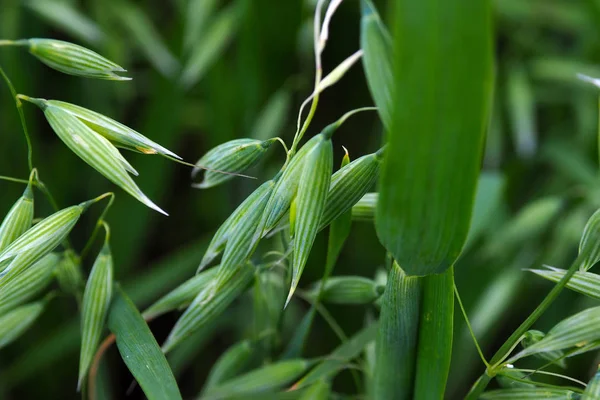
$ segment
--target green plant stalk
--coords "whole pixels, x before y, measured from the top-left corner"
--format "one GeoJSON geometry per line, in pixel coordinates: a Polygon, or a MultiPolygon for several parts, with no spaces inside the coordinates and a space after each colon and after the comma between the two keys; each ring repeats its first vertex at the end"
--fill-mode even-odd
{"type": "MultiPolygon", "coordinates": [[[[80,258],[84,258],[86,256],[90,249],[100,228],[104,225],[106,229],[106,225],[104,220],[105,216],[112,205],[114,201],[115,196],[113,192],[108,192],[98,198],[110,197],[108,202],[103,211],[99,217],[92,233],[86,244],[81,252],[80,258]]],[[[107,234],[108,236],[108,229],[107,234]]]]}
{"type": "Polygon", "coordinates": [[[443,399],[449,372],[452,352],[454,308],[454,294],[453,290],[454,280],[453,266],[441,274],[429,275],[421,278],[423,289],[420,312],[418,349],[417,351],[415,387],[414,399],[443,399]]]}
{"type": "Polygon", "coordinates": [[[465,400],[476,400],[483,392],[492,378],[497,374],[496,370],[509,354],[525,332],[527,331],[548,308],[558,296],[564,288],[569,280],[575,273],[586,259],[587,255],[587,251],[583,251],[577,257],[563,277],[547,295],[544,299],[532,313],[528,317],[513,333],[493,356],[490,362],[491,365],[480,377],[473,386],[465,398],[465,400]]]}
{"type": "MultiPolygon", "coordinates": [[[[17,93],[12,83],[1,66],[0,67],[0,72],[9,89],[16,104],[17,111],[18,111],[21,123],[27,144],[28,154],[28,163],[29,171],[33,171],[32,147],[30,138],[26,124],[24,113],[22,107],[22,103],[18,97],[17,98],[17,93]]],[[[6,42],[11,42],[9,41],[3,41],[6,42]]]]}

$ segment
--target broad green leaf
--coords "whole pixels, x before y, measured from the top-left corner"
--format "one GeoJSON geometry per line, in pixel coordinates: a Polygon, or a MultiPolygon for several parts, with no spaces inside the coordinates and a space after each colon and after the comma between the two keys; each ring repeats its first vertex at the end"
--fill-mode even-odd
{"type": "Polygon", "coordinates": [[[112,80],[122,81],[132,79],[117,75],[117,73],[126,72],[122,67],[92,51],[84,47],[67,42],[50,39],[42,39],[34,38],[25,41],[30,53],[47,66],[65,74],[89,78],[112,80]]]}
{"type": "MultiPolygon", "coordinates": [[[[0,252],[6,248],[10,244],[31,227],[34,213],[34,198],[31,183],[29,183],[26,188],[23,194],[14,204],[4,218],[0,227],[0,252]]],[[[0,271],[3,269],[0,265],[0,271]]]]}
{"type": "Polygon", "coordinates": [[[419,277],[407,276],[397,263],[394,263],[389,274],[386,289],[382,299],[380,319],[380,327],[376,344],[376,361],[374,381],[374,399],[405,399],[412,398],[412,391],[418,339],[419,313],[422,290],[422,281],[419,277]]]}
{"type": "Polygon", "coordinates": [[[171,52],[150,19],[147,14],[134,3],[130,2],[122,1],[111,4],[113,13],[120,22],[123,27],[128,30],[135,43],[154,67],[163,75],[168,78],[174,78],[180,69],[180,65],[177,59],[171,52]]]}
{"type": "MultiPolygon", "coordinates": [[[[566,285],[566,287],[577,292],[596,299],[600,299],[600,276],[593,273],[582,271],[577,271],[569,280],[566,285]]],[[[566,270],[556,268],[547,266],[547,270],[532,269],[530,271],[544,278],[557,283],[565,275],[566,270]]]]}
{"type": "Polygon", "coordinates": [[[600,398],[600,371],[598,371],[591,379],[586,387],[585,391],[581,397],[581,400],[596,400],[600,398]]]}
{"type": "Polygon", "coordinates": [[[142,313],[145,319],[154,318],[168,312],[188,306],[200,292],[206,288],[213,280],[219,267],[217,266],[194,276],[181,284],[156,301],[142,313]]]}
{"type": "Polygon", "coordinates": [[[247,288],[254,275],[254,266],[250,264],[246,264],[224,285],[216,290],[213,286],[217,283],[214,282],[199,293],[190,305],[178,320],[169,335],[162,347],[163,350],[166,354],[185,338],[195,331],[212,322],[217,317],[222,314],[233,301],[240,296],[243,291],[247,288]]]}
{"type": "Polygon", "coordinates": [[[55,26],[83,40],[96,45],[105,39],[105,35],[102,31],[99,26],[67,2],[52,0],[27,0],[24,4],[50,23],[55,26]]]}
{"type": "Polygon", "coordinates": [[[301,379],[292,386],[295,389],[306,387],[314,384],[322,380],[333,378],[337,373],[346,367],[349,361],[359,356],[368,344],[376,339],[380,325],[373,323],[357,333],[351,338],[344,342],[322,361],[313,368],[301,379]]]}
{"type": "Polygon", "coordinates": [[[39,99],[34,99],[37,105],[41,107],[47,119],[54,131],[59,137],[73,152],[94,169],[142,203],[151,208],[163,214],[168,215],[150,200],[137,186],[128,173],[135,171],[125,160],[115,147],[104,137],[97,133],[70,113],[39,99]]]}
{"type": "Polygon", "coordinates": [[[422,291],[416,371],[414,399],[436,398],[443,398],[449,373],[452,354],[454,307],[454,268],[452,267],[443,273],[431,275],[422,278],[422,291]]]}
{"type": "MultiPolygon", "coordinates": [[[[92,130],[101,135],[118,147],[139,152],[145,154],[160,154],[174,158],[181,159],[179,156],[149,139],[138,132],[112,119],[94,111],[72,104],[55,100],[48,100],[47,104],[54,106],[70,113],[91,128],[92,130]]],[[[134,169],[132,173],[137,175],[134,169]]]]}
{"type": "MultiPolygon", "coordinates": [[[[353,304],[358,305],[371,303],[378,299],[382,294],[385,288],[379,285],[371,279],[358,276],[336,276],[329,278],[326,281],[320,298],[322,302],[334,304],[353,304]]],[[[319,282],[315,282],[307,293],[310,296],[316,299],[323,285],[319,282]]]]}
{"type": "Polygon", "coordinates": [[[392,43],[389,33],[380,18],[374,6],[370,0],[361,0],[362,13],[360,39],[360,44],[363,51],[363,64],[368,85],[383,124],[388,128],[391,126],[393,106],[392,94],[393,90],[392,43]]]}
{"type": "Polygon", "coordinates": [[[562,350],[574,347],[580,348],[584,346],[600,339],[600,331],[597,326],[600,326],[600,307],[589,308],[565,319],[550,329],[544,338],[526,348],[511,358],[507,363],[512,363],[521,358],[538,353],[562,350]]]}
{"type": "Polygon", "coordinates": [[[223,353],[211,368],[203,388],[203,392],[206,392],[226,381],[232,379],[247,367],[254,353],[253,345],[249,340],[244,340],[232,346],[223,353]]]}
{"type": "Polygon", "coordinates": [[[286,306],[291,299],[298,284],[320,226],[320,222],[324,211],[331,178],[333,158],[333,151],[330,139],[324,138],[307,157],[298,186],[296,218],[293,240],[292,278],[290,290],[286,302],[286,306]]]}
{"type": "Polygon", "coordinates": [[[235,378],[229,380],[207,391],[203,399],[210,400],[236,398],[246,395],[272,391],[281,388],[297,379],[311,364],[309,361],[301,359],[293,359],[274,363],[257,369],[235,378]]]}
{"type": "Polygon", "coordinates": [[[24,303],[42,292],[49,285],[53,278],[53,274],[60,258],[58,254],[54,253],[50,253],[42,258],[22,273],[18,275],[0,291],[0,315],[3,315],[17,306],[24,303]]]}
{"type": "Polygon", "coordinates": [[[236,33],[239,26],[240,14],[238,4],[235,3],[217,14],[200,40],[196,42],[191,50],[189,59],[186,63],[181,74],[180,80],[184,87],[190,87],[197,83],[205,74],[208,69],[218,58],[223,52],[236,33]]]}
{"type": "Polygon", "coordinates": [[[494,390],[488,391],[482,394],[478,399],[485,400],[495,400],[508,399],[513,400],[520,399],[518,400],[535,399],[546,399],[563,400],[576,399],[577,397],[576,393],[572,391],[564,389],[560,389],[536,387],[537,388],[526,388],[504,389],[494,390]]]}
{"type": "Polygon", "coordinates": [[[113,280],[113,261],[108,240],[107,240],[95,261],[88,279],[83,297],[81,329],[82,340],[79,365],[78,389],[86,376],[95,354],[102,335],[112,298],[113,280]]]}
{"type": "Polygon", "coordinates": [[[395,3],[393,106],[390,125],[386,136],[387,146],[382,167],[379,189],[380,194],[376,214],[376,228],[379,239],[408,275],[424,275],[443,272],[455,263],[465,242],[469,227],[491,101],[493,77],[492,72],[491,8],[489,0],[475,2],[468,0],[451,2],[401,0],[395,3]],[[464,23],[464,16],[468,14],[472,23],[464,23]]]}
{"type": "Polygon", "coordinates": [[[116,335],[116,344],[123,360],[149,400],[174,400],[182,398],[171,370],[152,333],[135,306],[123,291],[117,286],[109,312],[108,327],[116,335]]]}
{"type": "Polygon", "coordinates": [[[45,306],[46,301],[38,301],[38,302],[27,304],[19,307],[0,317],[0,349],[8,345],[14,341],[30,327],[42,312],[45,306]]]}
{"type": "Polygon", "coordinates": [[[234,175],[221,173],[216,171],[223,171],[231,173],[240,173],[251,167],[257,163],[277,139],[270,139],[263,141],[252,139],[236,139],[222,144],[212,149],[197,161],[196,165],[201,168],[194,168],[192,172],[192,177],[195,177],[202,167],[209,169],[204,172],[204,180],[191,186],[204,189],[216,186],[222,183],[233,179],[234,175]]]}

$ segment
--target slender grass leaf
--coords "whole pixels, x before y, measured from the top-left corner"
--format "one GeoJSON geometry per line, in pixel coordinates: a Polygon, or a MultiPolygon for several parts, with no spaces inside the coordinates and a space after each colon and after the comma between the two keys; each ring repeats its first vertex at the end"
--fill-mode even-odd
{"type": "Polygon", "coordinates": [[[122,1],[114,3],[111,8],[115,16],[128,31],[136,44],[144,54],[150,63],[163,75],[168,78],[174,78],[180,69],[180,64],[177,59],[171,52],[149,18],[135,3],[122,1]]]}
{"type": "MultiPolygon", "coordinates": [[[[326,279],[320,299],[325,303],[340,304],[352,304],[356,305],[372,303],[380,297],[384,291],[384,287],[379,285],[374,281],[370,279],[357,276],[337,276],[326,279]]],[[[307,294],[313,298],[317,297],[321,289],[321,282],[315,282],[311,287],[307,294]]]]}
{"type": "Polygon", "coordinates": [[[507,85],[507,103],[509,112],[516,151],[522,157],[528,158],[535,154],[537,147],[537,129],[535,116],[536,110],[533,89],[526,71],[522,64],[509,65],[506,87],[507,85]]]}
{"type": "Polygon", "coordinates": [[[55,271],[56,278],[61,289],[66,293],[68,293],[80,300],[82,295],[85,283],[84,281],[80,258],[71,250],[64,251],[64,253],[55,271]]]}
{"type": "Polygon", "coordinates": [[[279,90],[270,97],[266,105],[265,105],[256,119],[251,130],[251,136],[256,139],[265,140],[278,136],[284,127],[288,117],[292,102],[292,96],[289,90],[284,89],[279,90]]]}
{"type": "Polygon", "coordinates": [[[44,39],[34,38],[25,41],[29,49],[30,53],[47,66],[58,71],[66,74],[89,78],[124,81],[132,79],[117,75],[117,73],[126,72],[122,67],[92,51],[84,47],[67,42],[50,39],[44,39]]]}
{"type": "Polygon", "coordinates": [[[600,371],[598,371],[591,379],[586,387],[585,391],[581,397],[581,400],[596,400],[600,398],[600,371]]]}
{"type": "Polygon", "coordinates": [[[575,392],[564,389],[544,388],[526,388],[506,389],[492,390],[484,393],[478,398],[482,400],[492,400],[509,399],[513,400],[518,399],[524,400],[529,399],[548,399],[563,400],[576,399],[577,395],[575,392]]]}
{"type": "Polygon", "coordinates": [[[34,211],[34,203],[33,190],[30,182],[23,194],[14,204],[6,215],[0,226],[0,252],[30,228],[32,224],[34,211]]]}
{"type": "Polygon", "coordinates": [[[135,306],[118,286],[115,291],[108,318],[108,327],[115,334],[117,346],[122,358],[149,400],[173,400],[182,398],[171,370],[152,333],[135,306]]]}
{"type": "MultiPolygon", "coordinates": [[[[56,100],[48,100],[47,104],[61,109],[70,113],[84,123],[94,131],[107,139],[118,147],[139,152],[145,154],[160,154],[174,158],[181,159],[179,156],[149,139],[138,132],[112,119],[101,114],[85,108],[72,104],[56,100]]],[[[137,174],[134,169],[131,173],[137,174]]]]}
{"type": "Polygon", "coordinates": [[[24,333],[35,321],[43,311],[45,306],[46,301],[40,301],[21,306],[0,317],[0,349],[11,343],[24,333]]]}
{"type": "Polygon", "coordinates": [[[293,389],[303,388],[314,384],[322,380],[333,378],[338,372],[345,368],[351,360],[359,356],[368,344],[376,339],[378,332],[379,324],[373,323],[360,331],[347,341],[343,343],[328,356],[324,360],[320,362],[301,379],[293,385],[293,389]]]}
{"type": "Polygon", "coordinates": [[[113,261],[108,240],[107,240],[95,261],[88,279],[83,297],[81,330],[82,340],[79,364],[78,389],[86,376],[95,354],[104,329],[107,315],[111,304],[113,284],[113,261]]]}
{"type": "Polygon", "coordinates": [[[105,39],[105,35],[97,24],[68,3],[61,1],[35,0],[26,0],[25,5],[53,25],[63,30],[80,39],[93,44],[98,44],[105,39]]]}
{"type": "Polygon", "coordinates": [[[251,208],[247,210],[237,223],[231,227],[232,231],[225,248],[221,263],[216,275],[213,290],[218,290],[230,280],[245,264],[253,253],[260,239],[260,232],[262,232],[264,223],[263,212],[275,185],[275,181],[271,180],[264,183],[256,190],[260,195],[253,204],[251,208]]]}
{"type": "Polygon", "coordinates": [[[42,100],[36,102],[43,110],[45,115],[53,130],[68,147],[85,162],[105,177],[142,203],[151,208],[167,216],[167,214],[149,199],[137,186],[127,171],[132,169],[115,147],[104,137],[97,133],[70,113],[60,108],[53,106],[42,100]]]}
{"type": "Polygon", "coordinates": [[[217,290],[214,289],[215,282],[200,292],[176,323],[162,347],[163,351],[166,353],[173,349],[176,345],[195,331],[210,323],[225,311],[230,304],[247,288],[254,275],[254,266],[250,264],[246,264],[228,282],[217,290]]]}
{"type": "Polygon", "coordinates": [[[374,6],[370,0],[363,0],[361,3],[361,21],[360,42],[361,48],[364,52],[363,59],[363,64],[370,92],[378,109],[378,112],[384,125],[389,128],[391,125],[393,105],[392,95],[394,82],[393,79],[392,56],[392,42],[389,33],[380,18],[374,6]]]}
{"type": "Polygon", "coordinates": [[[208,69],[218,58],[224,51],[239,27],[240,14],[238,4],[235,3],[217,14],[200,41],[197,42],[191,51],[190,57],[183,69],[180,79],[184,87],[190,87],[197,83],[204,75],[208,69]]]}
{"type": "Polygon", "coordinates": [[[493,172],[482,172],[479,178],[478,182],[470,228],[465,245],[464,252],[476,241],[489,225],[491,219],[500,206],[502,199],[504,184],[504,179],[500,174],[493,172]]]}
{"type": "Polygon", "coordinates": [[[356,62],[361,58],[363,54],[363,50],[359,50],[354,53],[343,61],[321,80],[315,90],[316,93],[319,93],[332,86],[337,83],[356,62]]]}
{"type": "Polygon", "coordinates": [[[331,388],[329,384],[324,380],[320,380],[315,383],[306,389],[300,398],[300,400],[326,400],[330,398],[331,394],[331,388]]]}
{"type": "Polygon", "coordinates": [[[590,217],[583,231],[579,246],[579,253],[586,251],[587,256],[580,268],[583,271],[587,271],[600,260],[600,208],[590,217]]]}
{"type": "Polygon", "coordinates": [[[444,398],[452,354],[454,307],[454,268],[452,267],[441,274],[430,275],[422,278],[422,291],[417,358],[414,398],[440,399],[444,398]]]}
{"type": "Polygon", "coordinates": [[[286,302],[288,304],[300,280],[301,275],[310,253],[313,244],[319,229],[319,225],[324,211],[331,178],[333,158],[333,151],[330,139],[323,139],[307,157],[299,183],[297,199],[297,213],[293,240],[294,244],[291,287],[286,302]]]}
{"type": "Polygon", "coordinates": [[[465,242],[469,228],[492,94],[492,64],[491,9],[489,1],[474,2],[467,0],[449,3],[430,0],[417,2],[403,0],[395,4],[394,65],[394,105],[387,137],[388,145],[381,172],[380,193],[376,215],[376,228],[379,239],[402,267],[407,275],[424,275],[443,272],[456,261],[465,242]],[[467,12],[473,19],[474,23],[464,24],[464,16],[467,12]]]}
{"type": "Polygon", "coordinates": [[[251,360],[254,353],[254,349],[252,343],[248,340],[244,340],[232,346],[223,353],[211,368],[203,388],[203,393],[209,391],[224,382],[233,378],[246,368],[251,360]]]}
{"type": "Polygon", "coordinates": [[[218,270],[217,266],[192,277],[184,282],[156,301],[142,313],[145,319],[155,318],[165,313],[188,306],[201,291],[211,284],[218,270]]]}
{"type": "MultiPolygon", "coordinates": [[[[220,145],[212,149],[199,160],[196,165],[214,170],[223,171],[233,173],[240,173],[251,167],[257,163],[277,139],[270,139],[263,141],[251,139],[238,139],[220,145]]],[[[227,181],[233,179],[234,175],[221,173],[214,171],[206,170],[204,173],[204,178],[201,183],[193,184],[193,187],[206,189],[217,185],[227,181]]],[[[192,172],[194,178],[201,168],[194,168],[192,172]]]]}
{"type": "Polygon", "coordinates": [[[227,381],[218,386],[208,390],[202,398],[214,400],[218,399],[237,398],[246,395],[272,391],[283,387],[296,379],[310,366],[311,362],[301,359],[296,359],[277,362],[249,372],[245,374],[227,381]]]}
{"type": "Polygon", "coordinates": [[[60,258],[58,254],[54,253],[50,253],[42,258],[22,273],[18,275],[0,291],[0,316],[31,299],[42,292],[49,285],[53,278],[53,274],[60,258]]]}
{"type": "MultiPolygon", "coordinates": [[[[570,279],[567,283],[566,287],[577,292],[596,299],[600,299],[600,276],[589,272],[577,271],[570,279]]],[[[546,267],[550,270],[544,270],[534,269],[530,271],[540,276],[553,282],[558,282],[565,275],[566,270],[550,267],[546,267]]]]}
{"type": "Polygon", "coordinates": [[[382,300],[380,319],[380,327],[376,344],[376,362],[374,380],[374,399],[405,399],[412,398],[412,391],[418,339],[420,301],[422,292],[422,278],[407,276],[397,263],[394,263],[389,274],[386,288],[382,300]]]}
{"type": "Polygon", "coordinates": [[[211,18],[220,0],[191,0],[187,2],[187,7],[185,15],[184,44],[184,49],[188,51],[200,40],[205,28],[206,24],[211,18]]]}
{"type": "MultiPolygon", "coordinates": [[[[564,352],[560,351],[551,351],[534,354],[537,356],[547,361],[549,361],[563,368],[566,368],[566,364],[563,358],[564,352]]],[[[527,348],[540,341],[546,336],[543,332],[535,330],[529,330],[523,335],[523,339],[521,342],[523,348],[527,348]]]]}
{"type": "Polygon", "coordinates": [[[496,376],[497,383],[503,388],[511,389],[522,388],[531,388],[535,387],[535,383],[532,381],[526,373],[520,371],[516,371],[509,368],[503,368],[496,376]],[[531,383],[521,382],[523,381],[527,381],[531,383]]]}
{"type": "Polygon", "coordinates": [[[584,346],[600,339],[600,331],[597,326],[600,326],[600,307],[593,307],[580,312],[565,319],[550,329],[544,338],[526,348],[511,358],[507,363],[512,363],[518,359],[538,353],[562,350],[574,347],[580,348],[584,346]]]}

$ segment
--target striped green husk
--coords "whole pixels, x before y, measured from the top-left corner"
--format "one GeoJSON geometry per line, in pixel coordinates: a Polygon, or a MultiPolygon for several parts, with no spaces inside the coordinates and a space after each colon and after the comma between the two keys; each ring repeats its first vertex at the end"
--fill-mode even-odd
{"type": "Polygon", "coordinates": [[[317,135],[309,140],[305,145],[303,145],[283,171],[281,177],[279,178],[267,205],[265,209],[265,220],[264,231],[266,232],[274,228],[289,209],[292,201],[296,196],[305,161],[307,156],[323,138],[322,135],[317,135]]]}
{"type": "Polygon", "coordinates": [[[414,399],[443,399],[451,361],[453,336],[454,302],[454,268],[452,267],[441,274],[430,275],[422,278],[422,293],[420,313],[419,332],[414,399]]]}
{"type": "Polygon", "coordinates": [[[294,244],[292,263],[292,274],[291,287],[286,302],[288,304],[298,284],[320,226],[319,224],[322,218],[330,185],[333,162],[333,152],[331,140],[327,138],[320,141],[306,158],[305,165],[300,179],[296,201],[296,213],[294,234],[292,239],[294,244]]]}
{"type": "Polygon", "coordinates": [[[492,390],[484,393],[478,398],[482,400],[501,400],[505,399],[509,400],[544,399],[567,400],[572,399],[576,399],[578,398],[576,393],[572,391],[564,389],[546,388],[522,388],[506,389],[492,390]]]}
{"type": "Polygon", "coordinates": [[[352,208],[352,219],[359,221],[369,221],[369,222],[374,220],[378,197],[378,193],[366,193],[352,208]]]}
{"type": "Polygon", "coordinates": [[[72,104],[55,100],[48,100],[47,104],[61,109],[73,115],[93,130],[112,142],[115,146],[147,154],[161,154],[175,158],[182,159],[178,155],[163,147],[136,131],[112,119],[94,111],[72,104]]]}
{"type": "Polygon", "coordinates": [[[592,378],[587,385],[585,390],[582,396],[581,395],[581,400],[596,400],[600,399],[600,369],[592,378]]]}
{"type": "Polygon", "coordinates": [[[206,288],[213,280],[219,267],[217,266],[192,277],[156,301],[142,313],[145,319],[154,318],[168,312],[188,306],[200,292],[206,288]]]}
{"type": "MultiPolygon", "coordinates": [[[[566,363],[563,356],[565,352],[558,350],[556,351],[551,351],[534,354],[542,359],[549,361],[566,369],[566,363]]],[[[535,330],[528,330],[523,336],[521,343],[523,348],[527,348],[540,341],[546,336],[543,332],[535,330]]]]}
{"type": "Polygon", "coordinates": [[[407,276],[397,263],[394,263],[389,273],[386,289],[382,299],[380,319],[380,327],[376,345],[376,362],[374,380],[374,399],[386,400],[390,399],[401,400],[412,398],[413,380],[415,373],[415,358],[417,351],[420,301],[422,292],[422,278],[407,276]]]}
{"type": "Polygon", "coordinates": [[[4,269],[0,275],[0,291],[13,279],[36,261],[56,248],[64,240],[79,218],[84,209],[81,205],[75,205],[59,211],[46,218],[31,228],[0,253],[0,262],[11,259],[9,266],[4,269]]]}
{"type": "Polygon", "coordinates": [[[254,349],[252,344],[249,340],[245,340],[233,345],[222,354],[212,367],[209,373],[203,388],[203,392],[206,392],[224,382],[236,376],[247,367],[254,353],[254,349]]]}
{"type": "MultiPolygon", "coordinates": [[[[10,244],[31,227],[34,213],[34,204],[33,191],[30,183],[29,183],[23,194],[14,204],[6,215],[0,227],[0,252],[6,248],[10,244]]],[[[0,266],[0,272],[2,269],[0,266]]]]}
{"type": "Polygon", "coordinates": [[[113,260],[108,242],[105,242],[104,246],[95,261],[89,276],[85,289],[83,299],[81,327],[81,333],[82,339],[79,364],[78,387],[79,388],[86,375],[95,354],[105,326],[106,319],[112,298],[113,278],[113,260]]]}
{"type": "Polygon", "coordinates": [[[224,285],[215,291],[213,286],[215,282],[200,292],[176,323],[162,347],[164,353],[171,350],[185,338],[195,331],[210,323],[222,313],[248,286],[254,275],[254,265],[247,264],[224,285]]]}
{"type": "Polygon", "coordinates": [[[84,286],[84,281],[80,258],[72,250],[68,250],[64,252],[63,256],[56,269],[55,274],[60,287],[64,292],[72,295],[79,299],[81,298],[82,293],[84,286]]]}
{"type": "Polygon", "coordinates": [[[283,387],[298,378],[310,365],[309,361],[301,359],[293,359],[274,363],[249,372],[245,374],[225,382],[218,386],[208,390],[203,398],[212,400],[232,398],[238,398],[245,395],[267,392],[283,387]]]}
{"type": "Polygon", "coordinates": [[[351,209],[360,200],[374,184],[378,176],[380,161],[383,154],[377,152],[359,158],[345,166],[332,175],[326,204],[321,221],[321,229],[330,224],[335,218],[351,209]]]}
{"type": "Polygon", "coordinates": [[[27,40],[30,53],[51,68],[67,74],[84,77],[100,79],[117,80],[129,80],[132,78],[122,77],[114,72],[125,72],[125,69],[111,61],[84,47],[67,42],[50,39],[43,39],[35,38],[27,40]]]}
{"type": "Polygon", "coordinates": [[[378,112],[384,125],[389,129],[391,122],[391,114],[393,106],[392,94],[393,90],[390,84],[393,82],[392,69],[392,42],[389,33],[380,18],[370,0],[361,1],[362,10],[360,44],[364,53],[362,59],[365,73],[370,91],[375,103],[378,108],[378,112]]]}
{"type": "Polygon", "coordinates": [[[587,255],[580,268],[583,272],[589,269],[600,260],[600,208],[591,216],[587,222],[582,235],[579,246],[579,252],[582,253],[586,247],[590,247],[587,249],[587,255]]]}
{"type": "Polygon", "coordinates": [[[163,214],[168,215],[149,199],[137,186],[127,171],[132,169],[115,147],[105,138],[95,132],[85,124],[68,112],[55,106],[50,105],[46,102],[41,104],[45,115],[53,130],[68,147],[84,161],[112,182],[120,187],[143,204],[163,214]]]}
{"type": "MultiPolygon", "coordinates": [[[[379,285],[374,281],[370,279],[358,276],[336,276],[328,278],[324,286],[320,299],[322,302],[334,304],[353,304],[358,305],[371,303],[378,299],[384,291],[384,287],[379,285]]],[[[321,282],[315,282],[307,294],[315,299],[317,297],[321,287],[321,282]]]]}
{"type": "Polygon", "coordinates": [[[544,338],[521,351],[506,362],[511,363],[523,357],[538,353],[568,349],[572,347],[582,347],[595,341],[600,340],[600,331],[597,326],[600,326],[600,307],[593,307],[580,312],[565,319],[550,329],[544,338]]]}
{"type": "MultiPolygon", "coordinates": [[[[581,271],[577,271],[566,284],[566,287],[577,292],[596,299],[600,299],[600,275],[588,272],[581,271]]],[[[546,266],[550,270],[539,270],[535,269],[530,271],[540,276],[553,282],[559,282],[565,274],[567,270],[546,266]]]]}
{"type": "Polygon", "coordinates": [[[244,265],[254,251],[260,239],[260,234],[264,223],[263,214],[266,205],[272,192],[275,182],[271,180],[264,183],[256,190],[259,194],[255,202],[252,203],[252,207],[247,210],[236,224],[231,226],[231,235],[228,239],[219,269],[215,278],[214,290],[218,290],[230,280],[244,265]]]}
{"type": "Polygon", "coordinates": [[[18,275],[0,291],[0,316],[5,314],[19,305],[24,303],[39,294],[49,285],[52,280],[54,271],[61,257],[55,253],[50,253],[42,258],[22,273],[18,275]]]}
{"type": "Polygon", "coordinates": [[[42,312],[45,306],[46,301],[39,301],[37,302],[28,304],[19,307],[0,317],[0,349],[11,343],[15,340],[30,327],[42,312]]]}
{"type": "MultiPolygon", "coordinates": [[[[263,141],[252,139],[237,139],[220,145],[207,152],[203,157],[198,160],[196,164],[200,168],[194,168],[192,172],[192,177],[195,177],[202,167],[214,170],[223,171],[234,173],[240,173],[255,165],[277,139],[271,139],[263,141]]],[[[220,184],[234,178],[234,175],[221,173],[215,171],[205,170],[203,182],[193,185],[193,187],[206,189],[220,184]]]]}

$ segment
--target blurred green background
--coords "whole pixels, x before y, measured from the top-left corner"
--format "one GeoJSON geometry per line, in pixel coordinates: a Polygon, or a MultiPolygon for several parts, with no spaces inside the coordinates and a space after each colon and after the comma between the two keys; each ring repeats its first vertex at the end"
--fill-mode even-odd
{"type": "MultiPolygon", "coordinates": [[[[0,48],[0,61],[19,93],[74,103],[98,111],[132,127],[193,163],[213,146],[235,138],[280,136],[289,143],[294,133],[298,107],[311,91],[313,81],[312,20],[314,0],[168,0],[118,1],[0,0],[0,39],[39,37],[67,40],[89,47],[128,69],[132,82],[93,81],[68,76],[49,69],[19,48],[0,48]]],[[[536,306],[551,285],[523,270],[546,264],[566,269],[575,255],[585,221],[600,204],[598,173],[598,89],[575,78],[578,72],[600,78],[600,2],[595,0],[499,0],[494,2],[496,46],[496,92],[470,239],[456,270],[456,281],[477,335],[489,355],[536,306]]],[[[55,136],[36,107],[24,105],[34,148],[34,164],[62,207],[74,204],[107,191],[116,191],[116,201],[107,219],[111,225],[116,277],[141,308],[194,274],[210,234],[259,183],[275,174],[285,159],[281,147],[273,146],[265,162],[250,171],[258,180],[238,179],[210,190],[191,189],[190,169],[159,157],[125,154],[140,173],[137,183],[146,194],[171,215],[166,218],[147,209],[105,180],[73,154],[55,136]]],[[[31,330],[0,354],[0,399],[43,398],[75,399],[79,344],[77,305],[72,298],[58,297],[31,330]]],[[[237,301],[212,331],[200,333],[170,359],[184,397],[195,396],[216,357],[249,329],[252,302],[237,301]]],[[[350,109],[373,104],[359,63],[340,82],[323,94],[309,136],[350,109]]],[[[27,178],[26,148],[14,103],[5,85],[0,88],[0,174],[27,178]]],[[[334,274],[374,276],[385,257],[370,223],[354,223],[352,232],[334,274]]],[[[359,47],[359,1],[345,0],[333,19],[329,42],[324,54],[324,70],[328,72],[359,47]]],[[[347,122],[334,138],[337,166],[341,160],[342,144],[353,159],[379,148],[382,127],[374,113],[363,113],[347,122]]],[[[483,369],[457,309],[453,362],[447,398],[459,398],[483,369]]],[[[106,355],[100,375],[99,398],[122,398],[132,379],[113,347],[106,355]]],[[[565,292],[536,326],[543,330],[570,314],[591,304],[581,296],[565,292]]],[[[306,353],[312,356],[327,354],[338,342],[325,323],[317,319],[306,353]]],[[[355,307],[331,307],[331,311],[348,335],[359,329],[368,310],[355,307]]],[[[319,236],[303,278],[305,284],[321,278],[326,236],[319,236]]],[[[600,359],[595,354],[572,359],[568,367],[569,374],[586,382],[600,359]]],[[[71,236],[76,249],[82,249],[100,212],[99,207],[86,214],[71,236]]],[[[0,181],[0,211],[5,213],[23,190],[22,185],[0,181]]],[[[285,341],[309,306],[298,299],[286,313],[285,341]]],[[[178,316],[169,314],[149,324],[160,343],[178,316]]],[[[336,390],[351,395],[357,391],[346,373],[336,380],[336,390]]],[[[46,216],[52,211],[41,194],[37,195],[36,216],[46,216]]],[[[378,1],[378,6],[385,20],[388,1],[378,1]]],[[[129,398],[142,398],[142,392],[136,387],[129,398]]],[[[85,260],[84,271],[89,271],[91,260],[85,260]]]]}

